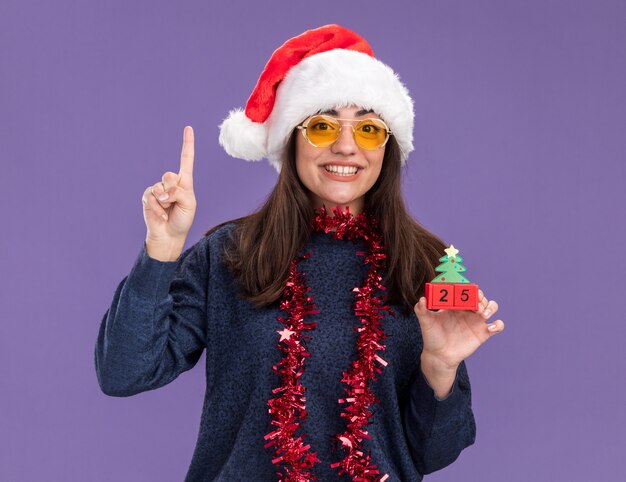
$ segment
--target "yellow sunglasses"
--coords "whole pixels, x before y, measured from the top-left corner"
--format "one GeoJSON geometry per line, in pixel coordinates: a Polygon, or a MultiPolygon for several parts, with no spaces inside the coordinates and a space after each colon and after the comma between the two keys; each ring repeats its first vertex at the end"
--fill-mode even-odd
{"type": "Polygon", "coordinates": [[[327,147],[336,142],[340,135],[343,126],[339,121],[355,123],[355,125],[349,124],[353,131],[354,140],[359,147],[368,150],[375,150],[384,146],[392,134],[388,126],[381,119],[369,118],[361,120],[349,119],[342,119],[322,114],[318,114],[307,118],[302,124],[297,126],[309,143],[314,146],[320,148],[327,147]]]}

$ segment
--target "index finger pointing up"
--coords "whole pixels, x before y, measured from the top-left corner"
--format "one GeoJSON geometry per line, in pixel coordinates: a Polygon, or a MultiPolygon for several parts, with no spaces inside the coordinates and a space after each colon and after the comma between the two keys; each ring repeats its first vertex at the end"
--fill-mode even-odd
{"type": "Polygon", "coordinates": [[[181,154],[179,174],[179,183],[181,187],[189,189],[193,187],[193,176],[194,154],[194,134],[192,126],[186,126],[184,129],[183,138],[183,142],[181,154]]]}

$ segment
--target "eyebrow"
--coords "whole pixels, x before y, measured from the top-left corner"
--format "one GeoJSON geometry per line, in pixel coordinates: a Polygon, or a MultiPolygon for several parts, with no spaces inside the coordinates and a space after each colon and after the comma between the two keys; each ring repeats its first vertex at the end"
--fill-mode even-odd
{"type": "MultiPolygon", "coordinates": [[[[371,109],[367,110],[365,109],[361,109],[355,113],[355,117],[356,117],[375,112],[371,109]]],[[[334,109],[330,109],[330,110],[323,111],[318,114],[321,114],[334,116],[338,116],[338,112],[334,109]]]]}

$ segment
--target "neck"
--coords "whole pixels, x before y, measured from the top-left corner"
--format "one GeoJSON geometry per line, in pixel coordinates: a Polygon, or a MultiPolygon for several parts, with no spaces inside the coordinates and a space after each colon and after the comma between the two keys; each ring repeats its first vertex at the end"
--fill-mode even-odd
{"type": "Polygon", "coordinates": [[[316,196],[312,196],[311,201],[311,205],[315,210],[320,211],[322,207],[325,207],[329,217],[334,217],[333,209],[341,208],[342,212],[345,212],[347,208],[352,215],[358,215],[364,211],[364,198],[362,197],[353,200],[347,203],[335,203],[331,201],[326,201],[321,199],[316,196]]]}
{"type": "Polygon", "coordinates": [[[328,202],[324,202],[314,206],[315,211],[320,212],[325,209],[327,217],[335,217],[336,212],[345,214],[348,213],[353,216],[363,213],[364,207],[362,203],[335,204],[328,202]]]}
{"type": "Polygon", "coordinates": [[[330,219],[335,220],[335,218],[340,217],[345,219],[354,217],[360,213],[354,213],[352,206],[348,205],[330,205],[322,204],[321,206],[315,209],[315,213],[319,215],[321,219],[330,219]]]}

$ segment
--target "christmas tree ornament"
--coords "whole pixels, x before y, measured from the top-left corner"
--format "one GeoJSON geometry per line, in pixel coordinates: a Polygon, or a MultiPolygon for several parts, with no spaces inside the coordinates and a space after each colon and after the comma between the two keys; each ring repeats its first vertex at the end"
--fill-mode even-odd
{"type": "Polygon", "coordinates": [[[428,309],[465,310],[478,310],[478,285],[471,283],[462,273],[468,270],[462,264],[463,258],[458,255],[459,251],[451,245],[443,251],[447,254],[438,260],[442,263],[436,267],[436,271],[442,273],[425,285],[425,292],[428,309]]]}

